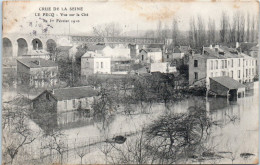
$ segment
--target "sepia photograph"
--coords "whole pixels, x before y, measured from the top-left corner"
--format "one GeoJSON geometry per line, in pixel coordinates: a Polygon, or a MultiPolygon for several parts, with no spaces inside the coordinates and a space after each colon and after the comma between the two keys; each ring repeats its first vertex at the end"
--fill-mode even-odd
{"type": "Polygon", "coordinates": [[[259,159],[259,9],[259,2],[255,0],[213,0],[209,1],[195,0],[115,0],[61,1],[53,2],[47,1],[2,1],[2,114],[1,118],[2,130],[2,165],[48,165],[121,164],[259,164],[259,159]]]}

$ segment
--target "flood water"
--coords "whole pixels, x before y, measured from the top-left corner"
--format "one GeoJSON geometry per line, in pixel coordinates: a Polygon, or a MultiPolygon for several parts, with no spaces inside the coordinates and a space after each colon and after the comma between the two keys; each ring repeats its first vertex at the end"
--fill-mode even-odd
{"type": "MultiPolygon", "coordinates": [[[[113,136],[122,134],[123,135],[130,132],[138,132],[141,128],[150,124],[160,116],[170,111],[174,113],[185,113],[189,107],[196,106],[200,106],[207,110],[208,117],[220,125],[211,127],[210,134],[206,144],[211,151],[217,153],[222,153],[223,158],[217,160],[200,162],[209,164],[216,163],[221,163],[228,164],[232,163],[232,157],[233,159],[233,163],[239,164],[244,163],[253,163],[257,160],[258,152],[259,102],[258,82],[254,82],[254,90],[248,91],[247,90],[246,97],[240,98],[236,101],[229,101],[225,98],[219,98],[193,97],[171,104],[170,104],[167,109],[163,103],[159,104],[146,105],[147,113],[140,113],[132,115],[126,115],[122,113],[116,114],[106,126],[108,134],[107,136],[113,137],[113,136]],[[246,158],[239,156],[243,153],[249,153],[254,155],[246,158]]],[[[72,126],[68,125],[64,127],[64,133],[66,136],[69,148],[74,148],[76,138],[81,144],[93,143],[104,138],[104,131],[102,128],[101,124],[91,120],[91,121],[84,125],[78,124],[72,126]]],[[[97,146],[93,145],[91,152],[84,157],[83,163],[104,163],[104,155],[97,146]]],[[[64,162],[69,163],[76,163],[80,162],[79,158],[72,152],[68,153],[68,156],[64,162]]],[[[184,163],[198,163],[191,160],[188,162],[181,162],[184,163]]],[[[134,109],[138,109],[138,105],[134,105],[134,109]]]]}
{"type": "MultiPolygon", "coordinates": [[[[233,163],[253,163],[257,160],[258,152],[258,125],[259,127],[258,119],[259,115],[258,102],[259,101],[258,82],[255,82],[254,86],[254,90],[248,91],[247,90],[246,97],[240,98],[236,101],[229,101],[225,98],[220,98],[192,97],[170,105],[166,111],[165,104],[157,104],[147,105],[148,113],[132,115],[117,114],[108,126],[107,124],[108,131],[111,136],[125,133],[133,131],[138,131],[141,127],[149,125],[161,115],[164,115],[169,110],[174,113],[185,113],[189,107],[196,106],[202,107],[206,109],[210,118],[219,125],[211,127],[210,134],[206,144],[211,152],[219,153],[223,158],[212,161],[205,161],[200,163],[226,163],[231,164],[233,159],[233,163]],[[255,155],[246,158],[239,156],[244,153],[249,153],[255,155]]],[[[93,139],[104,136],[100,128],[99,124],[94,122],[94,124],[77,128],[69,129],[65,131],[69,139],[73,140],[74,138],[81,139],[93,139]],[[78,137],[75,137],[76,133],[78,137]]],[[[102,158],[103,154],[94,148],[91,153],[86,156],[83,160],[83,163],[101,163],[105,161],[102,158]]],[[[76,160],[69,160],[67,161],[72,163],[76,160]]],[[[199,163],[191,161],[185,163],[199,163]]],[[[134,107],[138,109],[138,106],[134,107]]]]}

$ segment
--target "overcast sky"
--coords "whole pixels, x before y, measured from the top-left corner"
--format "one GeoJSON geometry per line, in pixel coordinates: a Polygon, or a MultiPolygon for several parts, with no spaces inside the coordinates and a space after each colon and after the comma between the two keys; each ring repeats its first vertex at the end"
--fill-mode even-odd
{"type": "Polygon", "coordinates": [[[176,2],[164,0],[160,2],[156,1],[143,1],[127,1],[113,1],[85,2],[9,2],[3,5],[3,16],[4,32],[12,33],[17,32],[30,33],[34,30],[41,33],[42,29],[49,24],[48,29],[48,34],[67,34],[69,33],[74,34],[91,33],[93,26],[111,22],[119,23],[123,27],[123,31],[133,31],[138,29],[141,30],[157,29],[158,20],[161,20],[163,24],[168,24],[169,28],[174,17],[179,21],[179,30],[189,30],[189,21],[190,17],[197,17],[197,15],[201,15],[203,19],[207,21],[209,17],[210,17],[216,20],[216,26],[218,27],[222,10],[226,12],[231,16],[234,13],[238,11],[245,13],[249,12],[251,15],[258,15],[258,4],[256,1],[236,2],[232,1],[220,2],[203,2],[199,1],[195,2],[191,1],[189,2],[176,2]],[[83,7],[83,11],[76,11],[72,12],[66,11],[39,11],[41,7],[57,7],[61,8],[78,7],[83,7]],[[79,20],[79,23],[67,23],[43,23],[40,18],[43,18],[49,21],[50,18],[55,19],[62,19],[79,20]],[[59,13],[80,13],[78,14],[88,13],[88,16],[75,17],[61,17],[59,13]],[[54,13],[55,17],[42,16],[43,13],[54,13]],[[36,13],[41,13],[41,16],[35,16],[36,13]]]}

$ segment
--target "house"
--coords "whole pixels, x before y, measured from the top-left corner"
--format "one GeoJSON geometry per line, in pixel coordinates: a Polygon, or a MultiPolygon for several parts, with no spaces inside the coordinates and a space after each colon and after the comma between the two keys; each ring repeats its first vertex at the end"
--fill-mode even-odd
{"type": "Polygon", "coordinates": [[[257,73],[256,74],[257,70],[256,59],[250,56],[243,53],[240,53],[241,56],[243,56],[243,64],[244,68],[243,73],[243,82],[245,83],[249,82],[253,82],[254,81],[254,77],[255,77],[257,73]]]}
{"type": "Polygon", "coordinates": [[[171,65],[170,63],[164,62],[162,63],[151,63],[151,67],[150,72],[154,72],[167,73],[172,73],[177,72],[177,71],[176,67],[171,65]]]}
{"type": "Polygon", "coordinates": [[[144,48],[146,49],[141,49],[139,55],[139,59],[141,63],[158,63],[162,62],[162,50],[159,48],[144,48]]]}
{"type": "Polygon", "coordinates": [[[112,58],[111,61],[111,72],[128,72],[130,71],[131,59],[129,58],[112,58]]]}
{"type": "Polygon", "coordinates": [[[32,101],[32,105],[34,112],[40,116],[44,117],[48,117],[48,114],[52,114],[50,115],[53,116],[56,123],[53,125],[62,125],[77,122],[77,121],[82,119],[84,120],[85,118],[90,116],[92,112],[92,108],[91,107],[95,99],[98,95],[98,91],[97,91],[91,87],[87,86],[83,86],[81,87],[70,87],[66,88],[54,89],[52,91],[46,90],[44,91],[35,98],[32,101]],[[83,114],[85,115],[87,116],[83,116],[83,114]]]}
{"type": "Polygon", "coordinates": [[[219,96],[228,97],[230,101],[233,100],[237,100],[237,98],[240,98],[245,96],[245,90],[246,86],[242,84],[230,77],[226,76],[223,76],[219,77],[211,77],[210,80],[210,89],[209,93],[214,94],[217,96],[219,96]]]}
{"type": "Polygon", "coordinates": [[[106,57],[101,54],[96,53],[91,51],[87,51],[81,58],[81,75],[84,80],[88,75],[99,73],[106,74],[111,74],[111,59],[110,57],[106,57]]]}
{"type": "Polygon", "coordinates": [[[58,66],[54,61],[46,60],[45,60],[41,58],[23,58],[21,59],[17,59],[17,83],[21,85],[24,85],[35,88],[45,88],[52,87],[56,85],[58,81],[58,66]]]}
{"type": "Polygon", "coordinates": [[[249,55],[255,59],[256,61],[255,60],[256,63],[256,67],[257,65],[256,69],[256,73],[258,76],[259,71],[259,67],[258,56],[259,50],[259,46],[257,43],[257,45],[252,47],[251,49],[250,47],[249,54],[249,55]]]}
{"type": "Polygon", "coordinates": [[[173,46],[168,46],[166,50],[165,48],[165,51],[163,59],[164,62],[171,62],[176,61],[174,62],[178,64],[178,66],[185,64],[188,64],[189,57],[191,54],[191,48],[188,46],[180,46],[173,48],[171,47],[173,46]]]}
{"type": "Polygon", "coordinates": [[[211,47],[203,47],[203,49],[202,54],[194,54],[190,56],[189,65],[189,84],[192,85],[206,85],[207,89],[209,89],[210,88],[209,83],[209,78],[212,77],[228,76],[241,83],[249,82],[248,81],[249,78],[251,83],[252,79],[252,78],[255,74],[254,70],[252,76],[252,68],[256,67],[255,66],[255,65],[250,66],[250,75],[251,73],[250,77],[249,74],[244,74],[244,72],[247,68],[245,61],[249,61],[245,59],[245,55],[242,54],[235,50],[225,47],[216,45],[215,47],[209,46],[211,47]]]}

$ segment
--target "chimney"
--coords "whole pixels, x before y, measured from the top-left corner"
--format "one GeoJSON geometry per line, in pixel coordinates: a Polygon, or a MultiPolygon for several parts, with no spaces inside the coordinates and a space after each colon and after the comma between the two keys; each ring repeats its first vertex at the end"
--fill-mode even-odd
{"type": "Polygon", "coordinates": [[[240,47],[239,46],[239,42],[236,42],[236,48],[240,47]]]}
{"type": "Polygon", "coordinates": [[[213,48],[211,44],[210,47],[211,50],[213,48]]]}

